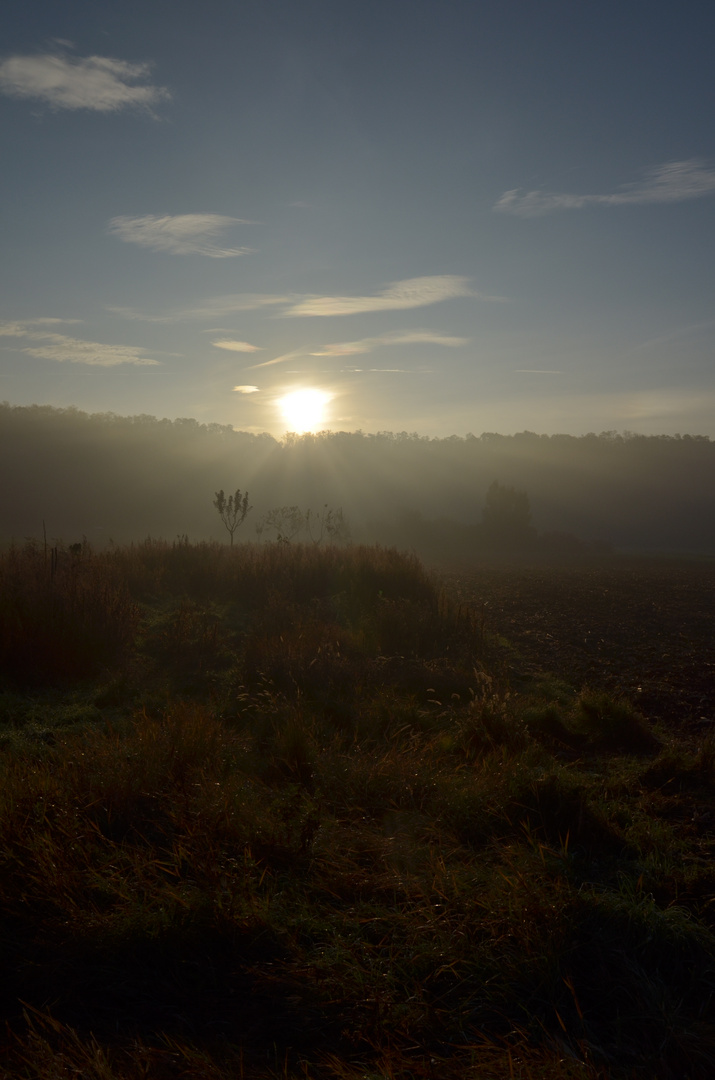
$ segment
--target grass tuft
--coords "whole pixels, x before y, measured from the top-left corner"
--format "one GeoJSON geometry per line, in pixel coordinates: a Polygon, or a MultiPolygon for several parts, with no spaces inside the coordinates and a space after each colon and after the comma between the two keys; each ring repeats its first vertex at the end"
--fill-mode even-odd
{"type": "Polygon", "coordinates": [[[629,701],[616,699],[605,693],[585,693],[580,696],[576,721],[579,729],[587,736],[594,748],[607,751],[623,750],[633,753],[654,753],[660,748],[659,740],[649,728],[643,716],[629,701]]]}

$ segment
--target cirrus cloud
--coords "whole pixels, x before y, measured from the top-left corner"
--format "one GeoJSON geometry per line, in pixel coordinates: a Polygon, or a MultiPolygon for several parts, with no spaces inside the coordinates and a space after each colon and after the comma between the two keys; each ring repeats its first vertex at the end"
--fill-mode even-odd
{"type": "Polygon", "coordinates": [[[525,217],[535,217],[566,209],[579,209],[590,206],[609,206],[669,203],[679,202],[701,197],[715,192],[715,170],[707,168],[699,159],[668,162],[649,171],[642,182],[623,185],[618,191],[608,194],[584,194],[532,191],[523,193],[517,188],[504,193],[493,207],[493,211],[525,217]]]}
{"type": "Polygon", "coordinates": [[[20,337],[31,336],[41,337],[46,336],[45,327],[80,323],[81,319],[72,319],[53,317],[40,317],[34,319],[5,322],[0,323],[0,336],[20,337]]]}
{"type": "Polygon", "coordinates": [[[109,367],[125,364],[140,366],[157,366],[159,361],[141,356],[143,350],[139,347],[106,344],[77,339],[57,334],[53,334],[51,344],[42,346],[22,347],[23,352],[34,357],[58,361],[84,364],[92,366],[109,367]]]}
{"type": "MultiPolygon", "coordinates": [[[[237,312],[277,308],[284,309],[273,317],[342,315],[416,308],[459,297],[471,297],[484,301],[503,302],[507,297],[487,295],[471,288],[468,278],[455,275],[442,275],[402,280],[391,284],[372,296],[355,296],[322,297],[296,293],[290,294],[259,294],[243,293],[210,298],[192,307],[183,307],[152,313],[126,307],[108,306],[107,310],[124,318],[156,323],[207,319],[216,320],[237,312]]],[[[110,230],[124,239],[149,246],[148,237],[153,232],[157,234],[163,231],[149,224],[141,230],[148,239],[143,242],[129,236],[123,222],[146,219],[114,218],[110,224],[110,230]],[[115,228],[111,227],[117,222],[122,223],[115,228]]],[[[187,217],[219,217],[219,215],[183,215],[187,217]]]]}
{"type": "Polygon", "coordinates": [[[460,297],[478,297],[482,299],[497,300],[503,298],[482,296],[472,288],[468,278],[456,275],[437,275],[420,277],[393,282],[375,294],[366,296],[319,296],[307,297],[289,307],[284,314],[290,316],[333,316],[416,308],[460,297]]]}
{"type": "Polygon", "coordinates": [[[302,359],[309,355],[305,350],[294,350],[271,359],[251,366],[243,370],[256,370],[260,368],[268,367],[298,359],[302,359]]]}
{"type": "Polygon", "coordinates": [[[115,345],[78,339],[45,328],[60,323],[75,323],[80,320],[41,318],[0,324],[0,337],[26,338],[43,344],[19,346],[20,351],[33,357],[61,362],[77,363],[91,366],[110,367],[126,364],[137,366],[158,366],[160,362],[142,355],[145,350],[137,346],[115,345]]]}
{"type": "Polygon", "coordinates": [[[261,347],[253,345],[247,342],[234,340],[221,340],[210,343],[215,347],[229,351],[233,351],[243,353],[252,353],[257,351],[261,351],[261,347]]]}
{"type": "Polygon", "coordinates": [[[146,63],[133,63],[109,57],[91,56],[84,58],[50,54],[29,56],[11,56],[0,62],[0,92],[12,97],[39,100],[56,109],[83,109],[101,112],[115,112],[128,107],[139,107],[151,111],[151,107],[163,101],[170,100],[171,96],[167,88],[145,83],[152,67],[146,63]]]}
{"type": "MultiPolygon", "coordinates": [[[[259,310],[295,302],[295,296],[288,296],[268,294],[236,294],[211,298],[191,307],[184,306],[152,313],[124,306],[107,305],[106,310],[125,319],[155,323],[172,323],[181,321],[202,320],[206,319],[215,320],[239,312],[259,310]]],[[[203,332],[231,332],[222,328],[213,328],[203,332]]]]}
{"type": "Polygon", "coordinates": [[[215,243],[216,238],[232,226],[257,223],[229,216],[211,213],[193,213],[177,215],[118,216],[111,219],[108,225],[108,231],[123,241],[145,247],[155,251],[179,255],[198,254],[214,258],[231,258],[249,253],[253,250],[247,247],[231,248],[222,247],[215,243]]]}
{"type": "Polygon", "coordinates": [[[389,332],[378,336],[365,338],[357,341],[329,344],[310,354],[314,356],[322,357],[331,356],[344,356],[362,354],[372,352],[374,348],[383,345],[434,344],[451,347],[460,347],[469,343],[469,339],[427,330],[389,332]]]}

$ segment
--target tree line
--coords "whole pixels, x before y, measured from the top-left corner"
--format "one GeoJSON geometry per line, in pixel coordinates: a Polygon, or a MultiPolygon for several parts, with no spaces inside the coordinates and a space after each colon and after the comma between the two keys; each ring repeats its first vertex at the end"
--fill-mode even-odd
{"type": "MultiPolygon", "coordinates": [[[[482,517],[486,492],[495,480],[504,488],[528,493],[532,523],[537,532],[576,536],[586,541],[628,547],[715,551],[715,442],[706,436],[648,436],[609,432],[584,436],[488,433],[436,439],[409,433],[328,433],[276,439],[188,419],[162,420],[147,416],[124,417],[39,406],[13,406],[0,404],[0,500],[0,541],[40,535],[44,518],[50,537],[87,538],[94,543],[189,533],[193,540],[219,536],[223,527],[205,493],[233,490],[237,481],[251,493],[255,509],[240,533],[248,538],[287,536],[299,520],[268,518],[274,509],[341,508],[356,540],[383,540],[408,534],[410,523],[424,535],[438,528],[453,535],[490,527],[482,517]],[[256,534],[255,525],[263,520],[264,532],[256,534]]],[[[313,532],[318,526],[317,511],[311,512],[313,532]]]]}

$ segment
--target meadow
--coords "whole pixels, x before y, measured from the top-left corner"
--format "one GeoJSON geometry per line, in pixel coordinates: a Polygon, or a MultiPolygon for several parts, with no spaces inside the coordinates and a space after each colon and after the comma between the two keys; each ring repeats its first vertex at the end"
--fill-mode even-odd
{"type": "Polygon", "coordinates": [[[190,543],[184,538],[93,550],[87,544],[11,546],[0,555],[0,1072],[1,1080],[138,1080],[144,1078],[372,1080],[710,1078],[715,1072],[715,747],[713,699],[712,563],[606,559],[536,567],[494,563],[431,574],[415,557],[385,547],[190,543]]]}

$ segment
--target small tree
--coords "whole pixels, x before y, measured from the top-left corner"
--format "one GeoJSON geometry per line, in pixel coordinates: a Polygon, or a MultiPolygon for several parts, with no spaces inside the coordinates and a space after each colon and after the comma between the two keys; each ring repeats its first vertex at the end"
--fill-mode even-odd
{"type": "Polygon", "coordinates": [[[350,537],[350,527],[344,518],[342,508],[334,509],[325,504],[322,511],[314,514],[309,508],[306,514],[306,522],[307,530],[313,543],[318,546],[326,536],[331,543],[347,542],[350,537]]]}
{"type": "Polygon", "coordinates": [[[275,532],[277,541],[283,543],[289,543],[306,528],[306,517],[297,505],[271,509],[257,524],[256,531],[260,537],[264,531],[275,532]]]}
{"type": "Polygon", "coordinates": [[[248,503],[248,493],[241,494],[240,488],[236,490],[235,495],[229,495],[227,500],[222,488],[215,496],[213,504],[217,510],[223,523],[230,535],[230,545],[233,546],[234,533],[244,520],[252,508],[248,503]]]}

